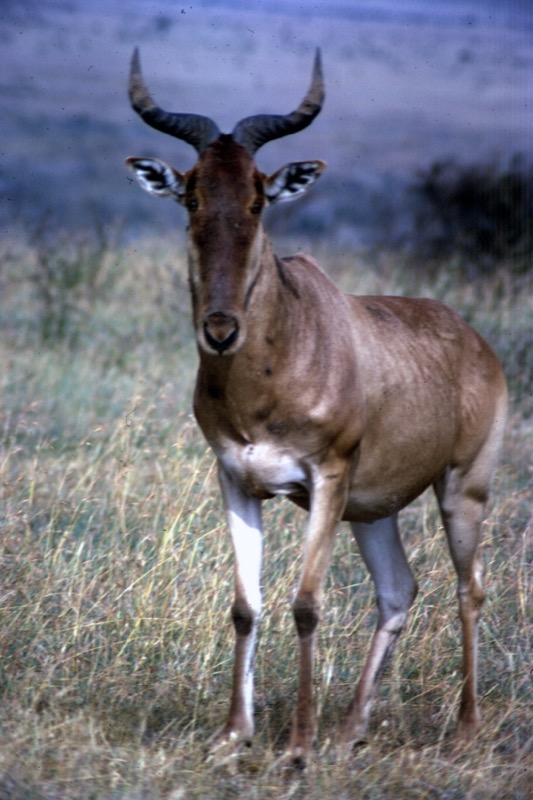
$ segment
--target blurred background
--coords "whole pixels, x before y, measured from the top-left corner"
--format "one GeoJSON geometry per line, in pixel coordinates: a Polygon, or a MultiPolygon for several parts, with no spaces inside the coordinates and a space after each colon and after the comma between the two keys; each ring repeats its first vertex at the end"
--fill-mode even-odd
{"type": "Polygon", "coordinates": [[[259,112],[287,113],[297,105],[308,87],[315,47],[322,47],[327,95],[323,112],[305,132],[269,144],[257,154],[259,167],[269,173],[290,160],[317,158],[327,160],[329,170],[305,200],[273,209],[268,223],[272,232],[301,239],[328,238],[343,247],[381,245],[406,247],[428,257],[458,247],[485,257],[530,252],[533,61],[533,11],[529,0],[315,0],[306,4],[300,0],[120,0],[3,0],[0,21],[1,224],[11,231],[21,225],[72,228],[119,223],[124,237],[184,229],[184,215],[171,203],[154,202],[132,184],[122,162],[127,155],[155,155],[186,171],[195,162],[192,148],[146,127],[129,108],[126,90],[129,61],[134,45],[140,45],[145,78],[158,103],[167,110],[203,113],[214,118],[226,132],[243,116],[259,112]]]}
{"type": "MultiPolygon", "coordinates": [[[[532,526],[533,437],[533,5],[531,0],[11,0],[0,0],[0,622],[0,797],[15,800],[152,800],[226,798],[281,800],[305,795],[310,800],[353,797],[519,799],[529,796],[531,756],[530,646],[526,596],[532,526]],[[156,155],[186,172],[197,158],[193,148],[146,126],[130,108],[127,93],[129,61],[137,44],[149,88],[163,109],[208,114],[227,132],[245,115],[293,111],[308,89],[315,47],[322,47],[326,84],[324,110],[306,131],[268,144],[257,153],[258,168],[272,173],[288,161],[318,158],[329,163],[324,176],[302,199],[266,210],[266,225],[281,256],[302,247],[314,255],[340,288],[353,293],[433,297],[451,305],[486,338],[504,365],[512,398],[508,427],[483,534],[483,559],[490,577],[482,625],[480,687],[486,724],[478,741],[458,758],[448,737],[455,707],[460,656],[454,614],[456,591],[435,505],[427,493],[402,513],[402,526],[424,597],[407,628],[401,657],[381,687],[370,746],[354,752],[353,768],[320,758],[300,785],[277,772],[276,759],[288,725],[295,672],[290,603],[299,562],[303,515],[274,500],[265,509],[267,535],[264,582],[268,592],[258,679],[259,740],[237,769],[222,769],[205,758],[205,744],[225,714],[231,657],[229,606],[233,570],[213,462],[192,416],[190,403],[198,360],[190,315],[184,209],[141,192],[123,164],[127,155],[156,155]]],[[[374,603],[362,563],[347,536],[339,540],[328,584],[317,678],[323,744],[345,707],[367,643],[374,603]]]]}

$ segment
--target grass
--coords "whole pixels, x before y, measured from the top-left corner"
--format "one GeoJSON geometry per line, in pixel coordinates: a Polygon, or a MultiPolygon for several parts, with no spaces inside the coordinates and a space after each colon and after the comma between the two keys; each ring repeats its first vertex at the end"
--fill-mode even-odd
{"type": "Polygon", "coordinates": [[[337,763],[329,742],[352,692],[375,621],[372,587],[346,529],[341,527],[328,584],[316,666],[316,695],[321,718],[316,760],[303,775],[281,773],[276,762],[287,733],[295,691],[295,634],[288,601],[297,575],[305,515],[281,500],[266,504],[265,609],[257,661],[257,734],[253,747],[232,767],[217,767],[205,759],[205,743],[223,721],[227,708],[233,641],[229,610],[232,594],[232,561],[212,460],[191,417],[190,400],[196,360],[190,327],[184,262],[179,251],[148,240],[133,248],[105,247],[95,267],[94,252],[59,240],[54,244],[5,242],[0,277],[1,372],[0,443],[1,486],[0,599],[0,800],[174,800],[247,798],[260,800],[382,798],[472,799],[527,798],[531,790],[531,749],[527,573],[531,532],[532,409],[533,370],[530,352],[533,293],[508,283],[504,273],[473,286],[463,283],[453,264],[424,275],[409,272],[399,257],[384,253],[367,260],[354,254],[318,255],[338,282],[352,291],[438,295],[463,312],[495,345],[509,373],[513,408],[484,532],[483,548],[488,590],[481,631],[480,690],[485,723],[477,742],[462,752],[455,751],[452,737],[459,689],[460,649],[454,577],[434,503],[427,493],[403,513],[402,529],[421,590],[397,653],[383,679],[372,720],[370,741],[347,762],[337,763]],[[44,292],[41,270],[60,270],[52,305],[44,292]],[[69,279],[69,263],[76,276],[85,274],[79,259],[89,259],[99,278],[69,279]]]}

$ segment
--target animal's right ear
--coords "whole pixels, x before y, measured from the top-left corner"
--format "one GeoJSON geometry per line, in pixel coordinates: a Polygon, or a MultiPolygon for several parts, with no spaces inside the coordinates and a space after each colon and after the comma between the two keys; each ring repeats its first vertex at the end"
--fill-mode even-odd
{"type": "Polygon", "coordinates": [[[183,205],[184,194],[185,196],[184,176],[165,163],[156,158],[147,158],[131,157],[126,159],[125,163],[134,174],[141,187],[150,194],[162,197],[170,197],[183,205]]]}

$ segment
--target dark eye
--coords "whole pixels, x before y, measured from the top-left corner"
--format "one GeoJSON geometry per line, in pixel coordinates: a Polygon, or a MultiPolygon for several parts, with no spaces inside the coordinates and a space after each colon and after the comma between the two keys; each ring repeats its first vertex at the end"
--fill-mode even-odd
{"type": "Polygon", "coordinates": [[[186,206],[189,212],[193,212],[197,210],[198,208],[198,201],[193,198],[188,201],[187,200],[186,206]]]}
{"type": "Polygon", "coordinates": [[[261,201],[260,200],[256,200],[251,207],[250,210],[252,214],[257,214],[261,213],[263,205],[261,201]]]}

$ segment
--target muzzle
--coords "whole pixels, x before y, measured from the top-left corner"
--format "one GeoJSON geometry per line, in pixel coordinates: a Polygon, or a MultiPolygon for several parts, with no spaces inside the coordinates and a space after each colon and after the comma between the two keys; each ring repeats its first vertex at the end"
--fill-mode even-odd
{"type": "Polygon", "coordinates": [[[203,325],[203,329],[205,340],[208,346],[216,352],[221,355],[231,347],[236,342],[239,335],[239,325],[237,320],[234,316],[218,311],[205,315],[203,325]]]}

